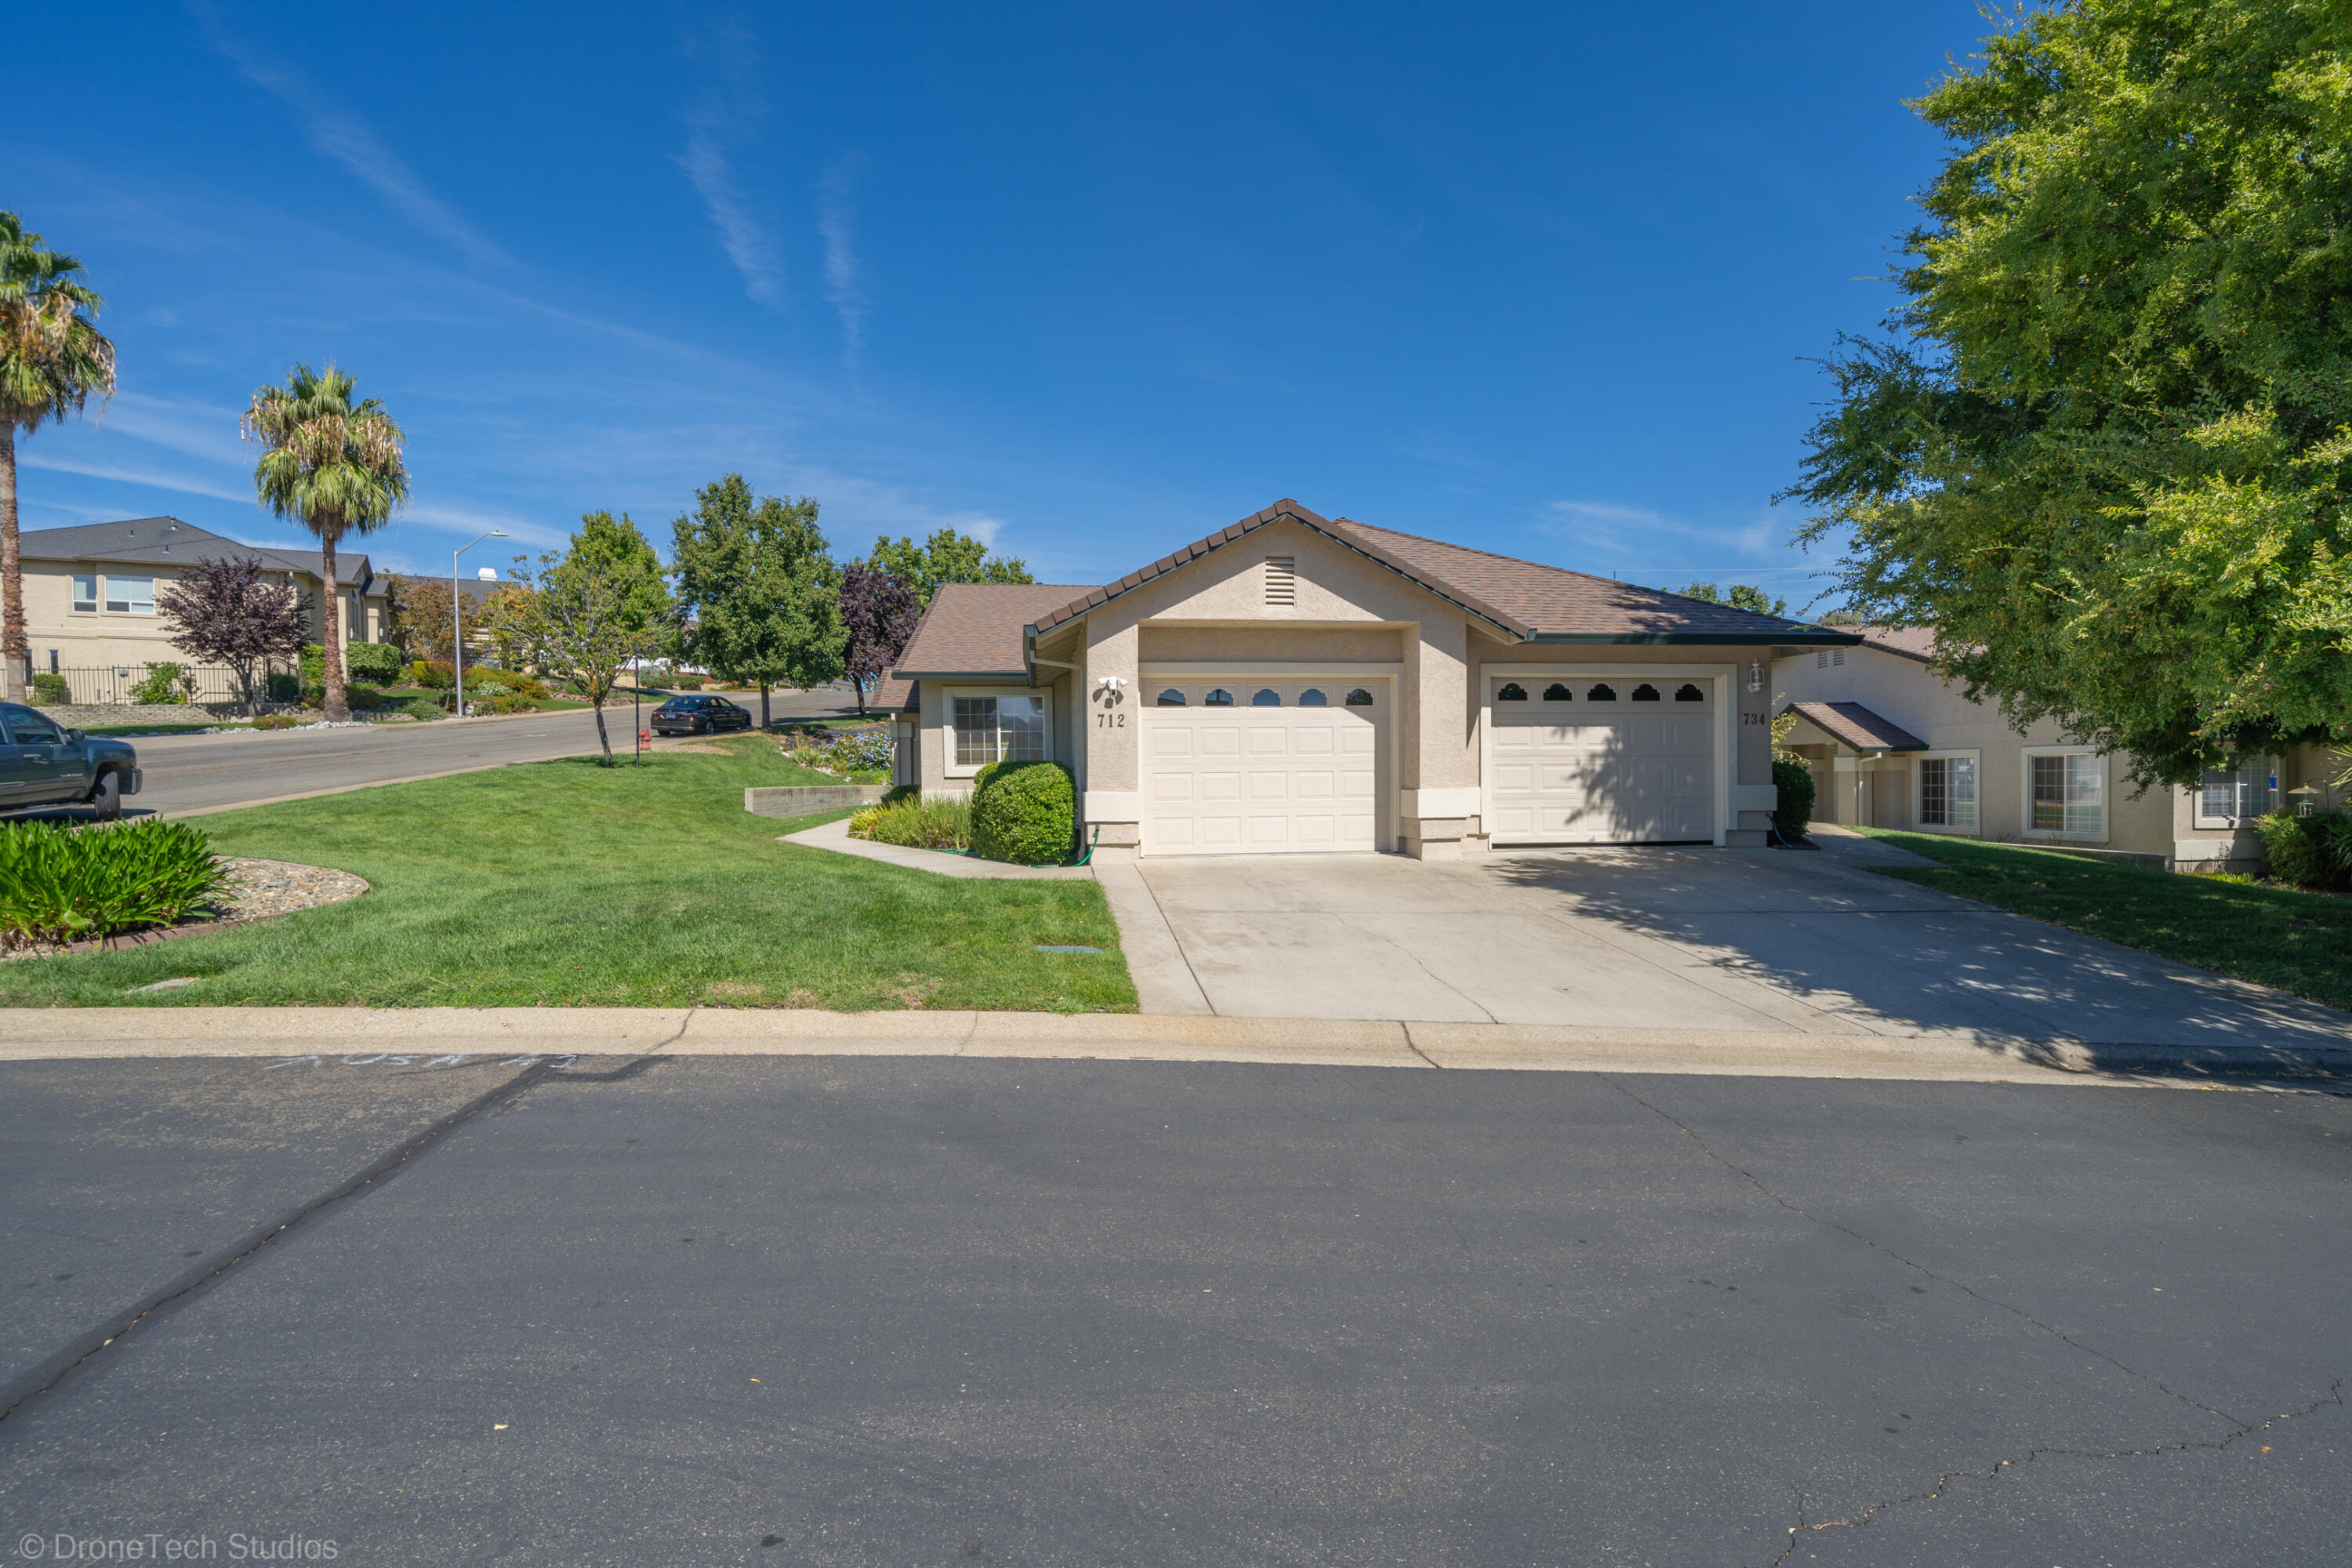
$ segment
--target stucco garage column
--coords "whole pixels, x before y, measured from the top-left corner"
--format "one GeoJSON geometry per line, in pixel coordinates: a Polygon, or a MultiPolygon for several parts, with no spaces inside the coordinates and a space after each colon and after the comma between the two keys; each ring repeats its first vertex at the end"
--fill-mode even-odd
{"type": "Polygon", "coordinates": [[[1467,628],[1465,621],[1452,616],[1423,620],[1404,640],[1404,664],[1399,691],[1400,764],[1399,829],[1405,853],[1421,859],[1458,859],[1478,811],[1477,762],[1468,706],[1467,628]]]}
{"type": "Polygon", "coordinates": [[[1132,860],[1139,855],[1141,806],[1139,756],[1141,709],[1146,700],[1139,680],[1139,632],[1133,622],[1097,633],[1095,618],[1088,617],[1077,721],[1081,730],[1071,755],[1081,757],[1080,842],[1094,844],[1097,860],[1132,860]],[[1106,676],[1124,682],[1114,689],[1102,686],[1106,676]]]}

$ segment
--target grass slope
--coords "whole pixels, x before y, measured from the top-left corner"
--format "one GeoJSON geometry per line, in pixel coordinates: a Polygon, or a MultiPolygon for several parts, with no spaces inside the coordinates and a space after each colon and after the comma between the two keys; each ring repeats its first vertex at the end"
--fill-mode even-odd
{"type": "Polygon", "coordinates": [[[1879,829],[1854,830],[1942,863],[1938,868],[1873,868],[1884,874],[1956,894],[2181,962],[2340,1007],[2352,1008],[2352,900],[2099,862],[2024,847],[1879,829]]]}
{"type": "Polygon", "coordinates": [[[751,816],[741,808],[744,785],[832,783],[781,760],[770,741],[751,737],[720,742],[720,752],[658,752],[641,768],[602,769],[584,758],[523,765],[214,816],[202,821],[218,852],[331,866],[367,878],[374,889],[361,899],[222,932],[120,952],[0,963],[0,1005],[277,1004],[407,1005],[761,1005],[1132,1011],[1137,1002],[1103,894],[1092,881],[960,880],[778,842],[778,836],[809,825],[751,816]],[[1102,956],[1037,953],[1037,943],[1100,946],[1102,956]],[[135,987],[191,974],[202,984],[143,995],[135,987]]]}

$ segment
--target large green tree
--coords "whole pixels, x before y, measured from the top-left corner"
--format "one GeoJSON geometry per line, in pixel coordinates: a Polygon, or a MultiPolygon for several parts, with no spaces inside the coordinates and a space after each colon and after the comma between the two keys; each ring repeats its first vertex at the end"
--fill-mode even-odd
{"type": "Polygon", "coordinates": [[[264,447],[256,468],[258,500],[278,517],[293,519],[316,536],[321,545],[323,711],[327,721],[346,721],[350,716],[344,688],[343,618],[337,564],[337,546],[346,534],[367,534],[383,524],[409,496],[401,431],[375,399],[353,402],[354,379],[330,364],[322,373],[297,363],[284,385],[257,388],[243,420],[244,433],[264,447]]]}
{"type": "Polygon", "coordinates": [[[838,573],[818,524],[818,503],[806,496],[789,503],[772,496],[756,499],[741,474],[730,474],[698,489],[697,509],[674,521],[673,563],[681,613],[691,628],[683,653],[730,680],[759,685],[763,727],[771,721],[770,689],[779,683],[805,689],[842,675],[846,634],[838,599],[838,573]]]}
{"type": "Polygon", "coordinates": [[[1813,429],[1794,498],[1812,513],[1800,537],[1844,546],[1841,585],[1867,617],[1936,627],[1940,658],[2019,724],[2050,716],[2078,740],[2131,752],[2138,782],[2185,782],[2231,754],[2345,735],[2352,720],[2352,7],[2337,0],[2076,0],[2024,13],[1912,106],[1952,147],[1895,277],[1904,295],[1886,340],[1846,340],[1828,363],[1837,397],[1813,429]]]}
{"type": "Polygon", "coordinates": [[[861,563],[873,570],[902,578],[914,590],[919,607],[927,607],[933,592],[942,583],[1026,584],[1034,581],[1022,559],[992,556],[984,542],[947,526],[935,531],[919,546],[908,537],[878,537],[869,555],[861,563]]]}
{"type": "Polygon", "coordinates": [[[7,700],[22,702],[28,647],[22,598],[16,443],[20,431],[29,436],[44,423],[62,420],[83,408],[91,395],[108,398],[115,386],[115,348],[93,323],[102,298],[83,284],[84,268],[72,257],[47,249],[41,235],[27,233],[15,213],[0,212],[0,661],[5,664],[5,690],[7,700]]]}

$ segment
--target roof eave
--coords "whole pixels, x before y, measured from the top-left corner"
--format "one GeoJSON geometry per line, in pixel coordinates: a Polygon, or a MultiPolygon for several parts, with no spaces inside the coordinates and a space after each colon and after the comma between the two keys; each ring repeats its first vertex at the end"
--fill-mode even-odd
{"type": "Polygon", "coordinates": [[[891,679],[913,681],[924,679],[952,680],[1028,680],[1029,673],[1026,669],[1017,668],[1006,670],[919,670],[894,668],[889,673],[891,679]]]}

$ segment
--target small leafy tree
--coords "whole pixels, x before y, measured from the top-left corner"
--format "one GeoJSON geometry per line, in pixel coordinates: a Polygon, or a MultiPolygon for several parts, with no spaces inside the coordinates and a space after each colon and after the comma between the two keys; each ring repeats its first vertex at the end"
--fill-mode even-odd
{"type": "Polygon", "coordinates": [[[855,689],[859,714],[864,715],[867,692],[885,677],[901,656],[921,616],[914,591],[905,578],[855,561],[844,569],[839,599],[847,638],[845,662],[855,689]]]}
{"type": "Polygon", "coordinates": [[[1694,583],[1682,591],[1682,596],[1708,603],[1723,604],[1731,607],[1775,616],[1785,615],[1786,601],[1769,595],[1761,588],[1751,584],[1735,584],[1726,592],[1719,591],[1715,583],[1694,583]]]}
{"type": "Polygon", "coordinates": [[[1022,559],[991,556],[985,542],[950,527],[936,531],[922,546],[908,538],[880,537],[862,564],[905,580],[914,591],[919,608],[927,607],[933,592],[942,583],[1030,584],[1034,580],[1022,559]]]}
{"type": "Polygon", "coordinates": [[[234,672],[247,716],[257,715],[261,684],[272,663],[299,659],[305,642],[304,619],[298,596],[289,584],[265,580],[261,562],[249,556],[223,560],[199,559],[155,593],[157,608],[172,634],[171,646],[202,663],[225,665],[234,672]]]}
{"type": "Polygon", "coordinates": [[[395,573],[388,578],[384,637],[411,661],[449,659],[453,633],[450,583],[445,578],[395,573]]]}
{"type": "Polygon", "coordinates": [[[790,504],[772,496],[756,501],[741,474],[730,474],[698,491],[698,509],[675,520],[673,550],[680,613],[692,630],[680,639],[691,658],[730,680],[759,684],[763,728],[771,721],[770,690],[779,681],[804,689],[842,675],[845,634],[835,567],[817,521],[818,503],[806,496],[790,504]]]}
{"type": "Polygon", "coordinates": [[[540,570],[523,579],[532,591],[519,611],[531,621],[526,636],[545,653],[547,672],[572,678],[593,706],[604,767],[615,766],[603,706],[616,686],[619,673],[644,648],[646,624],[633,615],[632,579],[609,559],[576,547],[563,553],[541,555],[540,570]]]}

